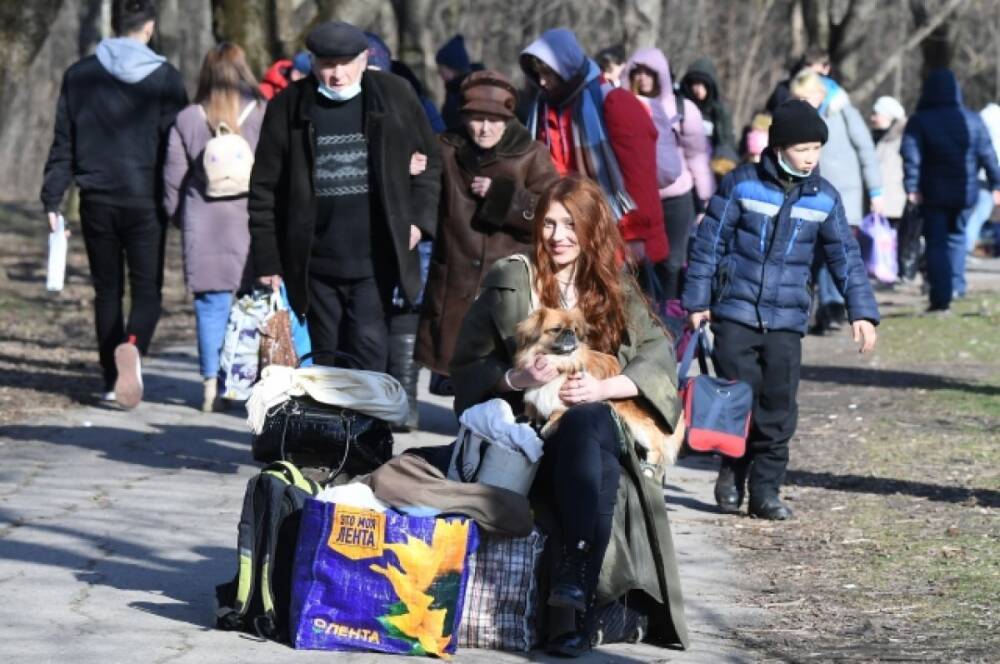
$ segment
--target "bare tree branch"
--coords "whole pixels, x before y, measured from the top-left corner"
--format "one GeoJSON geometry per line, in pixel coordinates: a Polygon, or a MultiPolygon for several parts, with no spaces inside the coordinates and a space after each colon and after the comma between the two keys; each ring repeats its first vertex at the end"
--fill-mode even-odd
{"type": "Polygon", "coordinates": [[[853,96],[858,99],[864,99],[870,96],[878,85],[889,75],[900,60],[906,53],[917,46],[945,21],[951,14],[969,0],[950,0],[937,11],[937,13],[929,16],[926,24],[917,30],[898,48],[894,52],[884,59],[881,65],[865,80],[854,88],[853,96]]]}

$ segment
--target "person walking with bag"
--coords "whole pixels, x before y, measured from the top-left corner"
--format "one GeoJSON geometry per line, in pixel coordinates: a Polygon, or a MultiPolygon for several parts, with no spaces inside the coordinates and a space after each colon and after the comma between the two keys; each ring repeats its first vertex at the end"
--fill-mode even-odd
{"type": "Polygon", "coordinates": [[[198,341],[199,365],[203,383],[202,411],[210,412],[216,408],[219,362],[234,292],[240,289],[247,262],[250,242],[247,205],[250,173],[266,105],[246,61],[243,48],[224,41],[208,51],[203,62],[194,103],[180,112],[170,133],[164,172],[164,207],[167,213],[182,228],[185,277],[188,288],[193,292],[198,341]]]}
{"type": "Polygon", "coordinates": [[[874,102],[870,119],[876,154],[880,165],[883,188],[883,213],[897,231],[897,256],[899,281],[909,278],[916,274],[916,264],[919,260],[920,244],[919,215],[907,214],[907,200],[903,182],[903,165],[900,148],[906,123],[905,109],[896,99],[883,95],[874,102]]]}
{"type": "Polygon", "coordinates": [[[744,164],[724,178],[691,244],[683,300],[691,328],[697,330],[703,321],[712,321],[715,368],[721,377],[750,383],[755,395],[746,454],[739,459],[724,458],[715,487],[715,498],[722,512],[737,513],[748,489],[750,516],[783,521],[793,514],[779,497],[789,457],[789,443],[797,424],[797,393],[801,367],[801,339],[807,328],[811,295],[807,286],[814,257],[820,249],[836,286],[846,300],[854,338],[864,353],[874,349],[879,314],[856,240],[851,233],[839,192],[816,172],[821,149],[828,137],[828,127],[811,105],[798,99],[777,107],[769,131],[769,145],[759,164],[744,164]]]}
{"type": "Polygon", "coordinates": [[[125,409],[135,408],[143,397],[141,357],[147,353],[161,312],[165,227],[160,208],[161,168],[167,133],[177,113],[188,103],[180,72],[147,46],[155,30],[156,6],[154,0],[115,0],[112,5],[112,24],[116,37],[103,39],[94,52],[68,68],[62,80],[56,116],[53,142],[46,162],[41,197],[51,229],[55,230],[66,190],[74,179],[80,191],[80,216],[94,290],[95,327],[104,383],[104,401],[116,400],[125,409]],[[123,314],[124,271],[127,264],[131,302],[127,322],[123,314]]]}
{"type": "Polygon", "coordinates": [[[421,315],[416,352],[417,362],[446,377],[461,322],[472,303],[489,268],[502,257],[530,251],[534,226],[534,210],[538,198],[558,177],[544,146],[536,141],[514,116],[517,94],[513,84],[499,72],[483,71],[470,74],[461,87],[461,112],[464,127],[441,136],[443,172],[438,234],[435,241],[421,315]]]}
{"type": "Polygon", "coordinates": [[[669,64],[663,52],[656,48],[642,48],[630,57],[622,74],[623,85],[634,92],[646,105],[658,132],[656,151],[656,170],[658,181],[658,194],[670,250],[662,279],[665,300],[678,300],[681,292],[681,274],[685,259],[689,236],[697,218],[714,191],[715,183],[710,167],[710,147],[706,137],[701,113],[695,104],[674,91],[669,64]]]}
{"type": "MultiPolygon", "coordinates": [[[[624,244],[602,190],[590,179],[575,175],[558,181],[542,195],[534,211],[534,244],[528,256],[518,255],[499,260],[484,278],[482,290],[462,322],[450,368],[456,391],[455,412],[460,415],[469,407],[499,396],[511,401],[516,415],[524,410],[520,392],[556,379],[558,372],[542,357],[523,370],[513,368],[516,328],[537,306],[581,310],[591,329],[585,340],[592,349],[617,357],[623,373],[601,381],[586,373],[572,375],[558,394],[569,407],[547,440],[531,496],[553,513],[558,526],[552,537],[561,544],[552,554],[557,563],[547,604],[576,612],[576,628],[550,634],[548,652],[575,657],[589,650],[598,580],[612,533],[620,482],[634,484],[639,474],[637,491],[650,512],[627,515],[628,505],[617,506],[627,511],[622,523],[634,523],[641,531],[641,545],[632,529],[615,540],[645,547],[656,546],[660,564],[648,565],[631,580],[610,584],[625,594],[650,580],[663,600],[650,603],[650,625],[657,640],[684,646],[687,642],[679,584],[662,497],[662,486],[635,469],[635,455],[625,448],[607,400],[642,396],[665,422],[676,422],[681,409],[676,390],[676,365],[671,344],[623,261],[624,244]]],[[[618,548],[615,568],[622,573],[630,553],[618,548]]],[[[604,601],[617,600],[621,595],[614,593],[604,601]]]]}
{"type": "Polygon", "coordinates": [[[399,285],[407,301],[414,302],[422,285],[417,244],[434,236],[440,185],[440,162],[436,139],[416,94],[406,80],[387,72],[366,70],[369,42],[361,30],[345,22],[326,22],[311,30],[305,44],[313,55],[313,74],[289,86],[269,103],[261,131],[251,180],[249,204],[252,261],[258,279],[274,288],[284,279],[292,310],[306,317],[316,361],[329,364],[337,351],[353,356],[363,370],[386,371],[388,356],[388,317],[394,288],[399,285]],[[417,151],[427,156],[423,172],[410,176],[411,159],[417,151]]]}
{"type": "Polygon", "coordinates": [[[980,116],[963,105],[961,92],[955,74],[947,69],[938,69],[931,72],[925,82],[917,108],[907,124],[901,147],[905,173],[904,184],[910,202],[919,206],[922,217],[929,286],[929,312],[947,312],[953,298],[964,296],[966,247],[965,225],[976,204],[979,192],[978,171],[983,168],[995,204],[1000,204],[1000,166],[987,128],[980,116]]]}
{"type": "MultiPolygon", "coordinates": [[[[811,69],[805,69],[793,78],[790,87],[795,98],[807,101],[814,107],[827,125],[829,138],[821,153],[819,166],[823,177],[831,183],[840,195],[848,224],[853,227],[859,226],[864,216],[864,202],[867,193],[870,211],[878,216],[884,213],[881,172],[870,131],[859,111],[852,105],[846,92],[832,80],[811,69]]],[[[813,276],[818,304],[816,322],[811,331],[821,335],[829,331],[839,329],[845,318],[844,301],[825,266],[817,262],[813,276]]]]}

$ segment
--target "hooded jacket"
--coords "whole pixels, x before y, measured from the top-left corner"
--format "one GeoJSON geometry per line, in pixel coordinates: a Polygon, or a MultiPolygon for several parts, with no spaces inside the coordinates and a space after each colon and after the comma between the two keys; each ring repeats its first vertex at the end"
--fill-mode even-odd
{"type": "Polygon", "coordinates": [[[722,100],[718,87],[718,76],[713,62],[706,56],[695,61],[689,68],[680,82],[681,92],[699,108],[706,126],[706,133],[709,137],[713,155],[718,155],[720,151],[731,150],[733,155],[737,154],[731,115],[728,108],[722,100]],[[697,100],[692,91],[693,83],[700,82],[706,87],[708,94],[704,100],[697,100]],[[711,131],[707,129],[710,125],[711,131]]]}
{"type": "Polygon", "coordinates": [[[691,243],[682,302],[686,311],[711,311],[713,319],[727,319],[760,330],[806,331],[811,300],[810,274],[815,253],[820,249],[838,290],[845,297],[850,321],[865,319],[878,324],[879,314],[857,243],[850,230],[837,190],[816,171],[787,188],[779,173],[774,152],[768,148],[758,164],[745,164],[725,177],[691,243]]]}
{"type": "MultiPolygon", "coordinates": [[[[676,145],[680,148],[681,174],[672,184],[659,190],[659,198],[672,198],[686,194],[694,188],[699,199],[706,202],[711,197],[715,187],[715,182],[710,167],[710,147],[705,135],[702,115],[697,106],[689,100],[683,99],[684,118],[682,122],[677,122],[678,108],[668,61],[663,52],[656,48],[640,48],[630,57],[621,73],[624,89],[631,89],[629,76],[634,69],[641,65],[655,72],[658,78],[659,94],[655,99],[638,97],[648,107],[660,136],[665,136],[665,132],[675,132],[677,137],[676,145]]],[[[657,159],[668,158],[662,150],[671,149],[673,144],[662,139],[657,142],[657,159]]]]}
{"type": "Polygon", "coordinates": [[[53,142],[46,162],[40,198],[46,211],[59,211],[66,190],[74,178],[84,199],[113,206],[151,210],[159,207],[161,179],[160,171],[165,150],[167,133],[178,112],[187,105],[187,96],[180,73],[162,57],[137,40],[120,37],[101,41],[93,55],[83,58],[68,69],[63,76],[57,108],[53,142]]]}
{"type": "Polygon", "coordinates": [[[950,70],[939,69],[930,73],[924,85],[917,109],[908,122],[904,134],[901,148],[904,164],[904,185],[907,193],[920,192],[924,205],[957,209],[967,208],[975,203],[978,193],[977,173],[981,167],[985,172],[988,188],[995,190],[1000,189],[1000,167],[986,126],[979,115],[965,108],[956,78],[950,70]]]}
{"type": "MultiPolygon", "coordinates": [[[[644,241],[647,258],[654,263],[667,259],[669,249],[656,180],[656,150],[657,130],[648,113],[630,92],[605,85],[602,89],[601,120],[611,146],[614,163],[607,166],[618,171],[634,208],[619,220],[619,229],[625,241],[644,241]]],[[[537,84],[537,76],[528,64],[528,55],[537,58],[554,70],[566,82],[559,99],[545,99],[543,94],[536,100],[531,109],[538,126],[536,138],[546,144],[553,154],[563,152],[570,155],[569,163],[578,171],[600,183],[609,199],[613,196],[595,175],[592,164],[574,142],[580,131],[574,124],[579,116],[577,112],[583,96],[590,93],[587,83],[600,74],[596,64],[588,58],[570,30],[554,29],[546,32],[522,52],[521,64],[526,76],[537,84]]],[[[559,168],[558,159],[553,155],[553,161],[559,168]]]]}
{"type": "Polygon", "coordinates": [[[840,194],[848,221],[852,225],[859,225],[864,214],[865,193],[870,197],[882,194],[881,170],[869,128],[857,108],[852,105],[846,92],[830,78],[822,77],[828,93],[818,111],[827,125],[829,133],[828,139],[820,154],[819,166],[824,177],[835,187],[840,194]]]}

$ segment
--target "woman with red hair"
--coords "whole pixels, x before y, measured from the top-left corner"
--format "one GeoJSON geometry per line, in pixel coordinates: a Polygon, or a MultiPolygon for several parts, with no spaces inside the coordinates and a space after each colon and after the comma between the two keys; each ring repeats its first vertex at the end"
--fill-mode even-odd
{"type": "Polygon", "coordinates": [[[616,356],[622,368],[621,375],[601,381],[584,372],[568,378],[559,395],[568,408],[555,432],[548,437],[532,495],[539,513],[550,512],[554,528],[549,540],[554,561],[548,605],[575,613],[568,629],[550,628],[549,652],[576,657],[589,649],[594,617],[603,605],[627,595],[629,607],[638,603],[646,608],[650,635],[662,643],[687,644],[679,588],[661,487],[641,472],[635,450],[628,447],[606,400],[641,397],[668,423],[676,422],[680,407],[676,390],[676,367],[670,343],[624,263],[625,247],[601,188],[589,179],[573,176],[558,181],[545,191],[536,207],[532,256],[516,255],[498,261],[485,278],[480,293],[463,321],[450,369],[456,392],[455,412],[498,396],[510,401],[516,413],[524,408],[520,392],[556,379],[556,369],[541,356],[528,368],[514,370],[515,328],[537,306],[581,310],[590,328],[586,341],[593,349],[616,356]],[[619,511],[641,503],[643,513],[613,522],[620,482],[627,482],[637,501],[625,500],[619,511]],[[611,557],[615,573],[600,574],[610,542],[619,547],[611,557]],[[631,524],[654,524],[612,538],[613,529],[631,524]],[[628,566],[627,558],[648,563],[628,566]]]}

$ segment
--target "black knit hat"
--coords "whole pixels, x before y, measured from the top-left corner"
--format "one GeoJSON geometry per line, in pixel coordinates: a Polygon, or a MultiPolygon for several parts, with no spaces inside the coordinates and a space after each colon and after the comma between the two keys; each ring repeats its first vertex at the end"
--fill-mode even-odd
{"type": "Polygon", "coordinates": [[[358,28],[348,23],[337,21],[328,21],[317,26],[310,31],[306,39],[306,48],[315,56],[321,58],[336,58],[356,56],[369,49],[369,43],[365,33],[358,28]]]}
{"type": "Polygon", "coordinates": [[[774,110],[772,117],[772,122],[769,128],[769,146],[776,148],[803,143],[818,142],[824,145],[828,138],[828,128],[824,121],[810,104],[801,100],[790,100],[783,103],[774,110]]]}

